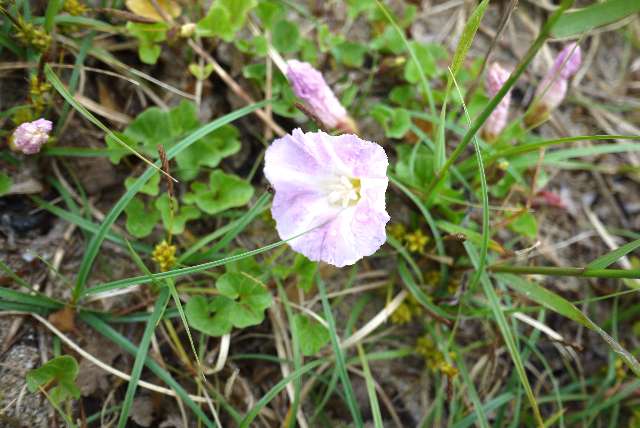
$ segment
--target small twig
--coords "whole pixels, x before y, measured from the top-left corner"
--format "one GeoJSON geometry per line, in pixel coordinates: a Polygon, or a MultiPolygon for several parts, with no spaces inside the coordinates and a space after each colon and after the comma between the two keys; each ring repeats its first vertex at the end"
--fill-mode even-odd
{"type": "Polygon", "coordinates": [[[320,118],[312,112],[305,106],[301,103],[295,100],[294,99],[293,103],[295,107],[299,110],[310,120],[322,131],[329,134],[329,132],[324,124],[320,118]]]}

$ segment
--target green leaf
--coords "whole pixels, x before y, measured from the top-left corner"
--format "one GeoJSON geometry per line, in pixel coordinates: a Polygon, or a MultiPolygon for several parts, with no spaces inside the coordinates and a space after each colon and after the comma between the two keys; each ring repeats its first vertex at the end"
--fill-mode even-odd
{"type": "Polygon", "coordinates": [[[515,232],[519,234],[523,235],[529,238],[533,239],[537,237],[537,223],[534,216],[530,212],[526,212],[520,216],[509,224],[509,228],[515,232]]]}
{"type": "Polygon", "coordinates": [[[214,170],[211,174],[209,190],[201,183],[193,183],[191,187],[195,194],[195,202],[198,207],[208,214],[215,214],[230,208],[239,207],[244,205],[252,198],[254,191],[253,186],[234,176],[226,174],[220,170],[214,170]]]}
{"type": "Polygon", "coordinates": [[[75,359],[70,356],[60,356],[48,362],[38,369],[32,370],[27,373],[26,378],[29,391],[33,393],[39,390],[39,386],[48,389],[49,385],[53,383],[58,385],[49,391],[50,397],[56,404],[71,398],[79,399],[81,391],[75,384],[75,379],[78,373],[78,365],[75,359]]]}
{"type": "MultiPolygon", "coordinates": [[[[114,131],[113,134],[121,140],[125,144],[133,149],[138,149],[138,144],[134,139],[129,136],[125,134],[120,132],[114,131]]],[[[109,148],[116,149],[120,149],[122,148],[121,144],[116,141],[112,136],[107,134],[105,137],[105,142],[109,148]]],[[[109,157],[109,161],[115,165],[119,164],[121,160],[124,155],[114,155],[109,157]]]]}
{"type": "Polygon", "coordinates": [[[333,51],[332,51],[346,66],[355,68],[363,66],[365,58],[365,56],[369,50],[368,47],[358,44],[349,42],[345,42],[335,47],[333,51]]]}
{"type": "Polygon", "coordinates": [[[600,257],[587,265],[584,269],[604,269],[612,264],[632,251],[640,246],[640,239],[623,246],[619,248],[600,257]]]}
{"type": "Polygon", "coordinates": [[[595,3],[574,12],[563,14],[553,29],[553,33],[554,37],[565,37],[581,33],[588,30],[615,22],[630,14],[640,10],[640,2],[627,0],[609,0],[601,3],[595,3]]]}
{"type": "Polygon", "coordinates": [[[286,9],[281,3],[270,0],[261,0],[258,5],[254,10],[254,12],[262,22],[264,28],[267,29],[272,30],[277,18],[285,14],[286,13],[286,9]]]}
{"type": "Polygon", "coordinates": [[[302,353],[306,356],[313,356],[330,340],[330,336],[329,332],[325,326],[318,322],[312,325],[309,318],[300,314],[295,314],[293,320],[295,324],[302,353]]]}
{"type": "Polygon", "coordinates": [[[404,136],[411,126],[411,118],[408,112],[402,108],[393,108],[383,104],[376,104],[373,108],[370,114],[384,129],[386,134],[389,138],[395,138],[399,139],[404,136]]]}
{"type": "Polygon", "coordinates": [[[150,144],[163,144],[171,139],[172,135],[169,125],[167,113],[157,107],[152,107],[147,109],[138,115],[133,123],[129,124],[124,130],[124,134],[133,140],[139,143],[150,144]]]}
{"type": "MultiPolygon", "coordinates": [[[[139,189],[139,193],[148,194],[146,195],[154,196],[158,195],[159,192],[160,174],[155,174],[139,189]]],[[[130,189],[137,180],[137,178],[129,177],[125,179],[125,186],[127,190],[130,189]]]]}
{"type": "Polygon", "coordinates": [[[9,188],[12,184],[12,180],[5,174],[4,173],[0,173],[0,195],[4,194],[9,188]]]}
{"type": "Polygon", "coordinates": [[[349,4],[348,15],[349,18],[354,19],[360,14],[365,11],[372,10],[377,6],[373,0],[345,0],[349,4]]]}
{"type": "Polygon", "coordinates": [[[139,199],[133,198],[125,208],[125,213],[127,214],[126,229],[132,235],[137,238],[145,237],[149,235],[161,217],[161,213],[155,210],[150,212],[146,211],[144,202],[140,201],[139,199]]]}
{"type": "Polygon", "coordinates": [[[222,294],[231,299],[239,299],[232,309],[230,316],[231,321],[234,326],[241,328],[261,323],[264,319],[264,312],[271,304],[271,295],[264,284],[250,276],[244,273],[228,273],[221,276],[216,285],[218,289],[222,294]]]}
{"type": "MultiPolygon", "coordinates": [[[[436,66],[430,50],[426,46],[414,41],[410,41],[409,44],[417,57],[424,74],[428,77],[433,77],[436,73],[436,66]]],[[[404,78],[410,83],[415,84],[421,81],[421,77],[419,69],[412,58],[408,61],[404,71],[404,78]]]]}
{"type": "Polygon", "coordinates": [[[342,36],[332,36],[329,28],[325,25],[321,25],[318,29],[317,35],[318,41],[318,46],[321,52],[326,52],[339,44],[344,42],[345,38],[342,36]]]}
{"type": "Polygon", "coordinates": [[[264,319],[264,312],[271,304],[271,295],[262,283],[244,273],[226,273],[220,277],[216,285],[222,295],[214,298],[209,303],[202,296],[194,296],[187,304],[185,312],[190,325],[194,328],[212,336],[219,336],[229,333],[234,326],[240,328],[261,323],[264,319]]]}
{"type": "Polygon", "coordinates": [[[465,27],[458,43],[452,63],[451,72],[455,78],[458,72],[462,67],[465,58],[470,47],[484,12],[489,0],[483,0],[478,7],[470,17],[465,27]]]}
{"type": "Polygon", "coordinates": [[[295,262],[292,268],[292,271],[300,276],[300,281],[296,284],[305,291],[310,292],[313,284],[313,280],[317,267],[317,262],[310,261],[307,257],[301,254],[297,254],[296,257],[295,262]]]}
{"type": "Polygon", "coordinates": [[[230,21],[233,31],[238,31],[244,26],[247,13],[259,4],[257,0],[218,0],[218,3],[225,8],[229,13],[230,21]]]}
{"type": "Polygon", "coordinates": [[[134,36],[140,40],[139,53],[140,60],[144,63],[152,65],[156,63],[161,51],[161,47],[155,43],[165,40],[167,31],[170,28],[168,24],[162,22],[158,22],[153,24],[148,24],[134,23],[129,21],[126,26],[127,30],[134,36]]]}
{"type": "MultiPolygon", "coordinates": [[[[180,234],[184,232],[186,222],[190,220],[196,219],[201,217],[201,212],[197,207],[191,206],[183,206],[180,210],[178,203],[174,198],[173,234],[180,234]]],[[[170,201],[169,196],[165,193],[156,200],[156,209],[161,213],[164,226],[169,231],[171,221],[170,214],[170,201]]]]}
{"type": "Polygon", "coordinates": [[[286,19],[281,19],[274,25],[272,36],[272,44],[277,51],[281,53],[293,53],[298,51],[300,46],[300,33],[297,24],[286,19]]]}
{"type": "MultiPolygon", "coordinates": [[[[253,277],[259,277],[264,274],[264,270],[256,261],[254,257],[250,256],[239,260],[234,262],[229,263],[225,265],[226,272],[243,272],[253,277]]],[[[238,248],[226,254],[227,257],[231,257],[244,254],[248,251],[238,248]]]]}
{"type": "Polygon", "coordinates": [[[204,18],[197,23],[196,32],[199,36],[206,37],[213,37],[217,35],[226,42],[232,42],[235,37],[235,33],[232,27],[231,18],[228,10],[224,7],[215,3],[204,18]]]}
{"type": "Polygon", "coordinates": [[[205,166],[213,168],[219,165],[222,159],[238,152],[241,148],[241,144],[238,139],[239,135],[239,131],[232,125],[224,125],[195,142],[189,149],[180,153],[175,157],[178,165],[180,177],[186,181],[194,180],[201,166],[205,166]]]}

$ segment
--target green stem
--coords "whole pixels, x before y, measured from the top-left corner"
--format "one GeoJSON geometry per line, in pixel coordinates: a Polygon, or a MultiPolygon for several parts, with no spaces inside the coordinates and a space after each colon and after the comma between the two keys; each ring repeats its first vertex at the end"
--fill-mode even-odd
{"type": "Polygon", "coordinates": [[[564,12],[573,4],[574,0],[564,0],[562,3],[549,19],[541,30],[539,35],[501,89],[479,116],[473,123],[471,127],[457,147],[441,169],[437,171],[436,176],[438,179],[431,182],[423,197],[423,201],[427,199],[431,193],[446,176],[448,170],[458,158],[465,148],[497,106],[502,99],[523,73],[535,56],[547,38],[552,29],[564,12]]]}
{"type": "Polygon", "coordinates": [[[486,269],[491,272],[500,272],[518,274],[532,274],[555,276],[585,277],[604,278],[619,278],[640,279],[640,270],[626,270],[604,269],[571,268],[549,267],[538,267],[516,266],[487,266],[486,269]]]}

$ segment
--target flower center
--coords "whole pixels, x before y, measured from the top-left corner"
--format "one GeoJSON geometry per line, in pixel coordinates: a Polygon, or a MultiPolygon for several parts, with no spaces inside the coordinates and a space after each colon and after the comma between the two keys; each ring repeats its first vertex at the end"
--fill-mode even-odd
{"type": "Polygon", "coordinates": [[[359,199],[360,185],[360,179],[355,179],[357,178],[350,179],[343,175],[342,174],[339,184],[331,185],[328,187],[333,191],[329,194],[330,202],[335,203],[341,201],[343,208],[346,208],[351,201],[356,201],[359,199]]]}

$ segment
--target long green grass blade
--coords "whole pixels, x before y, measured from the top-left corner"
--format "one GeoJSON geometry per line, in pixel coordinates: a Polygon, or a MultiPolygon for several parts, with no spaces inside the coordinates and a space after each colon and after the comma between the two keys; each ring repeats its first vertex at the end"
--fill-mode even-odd
{"type": "Polygon", "coordinates": [[[583,33],[584,32],[605,25],[613,23],[635,12],[640,11],[640,2],[627,0],[607,0],[607,1],[592,4],[577,11],[563,14],[553,31],[554,36],[560,38],[583,33]]]}
{"type": "Polygon", "coordinates": [[[147,355],[147,352],[151,342],[152,336],[160,319],[166,303],[170,295],[168,287],[165,287],[160,290],[154,309],[148,322],[139,345],[134,364],[130,376],[131,376],[123,402],[118,424],[118,428],[124,428],[127,422],[137,387],[147,355]]]}
{"type": "Polygon", "coordinates": [[[640,239],[623,246],[615,250],[600,257],[587,265],[584,269],[602,269],[606,268],[612,264],[632,251],[640,246],[640,239]]]}
{"type": "Polygon", "coordinates": [[[355,394],[352,387],[346,367],[343,351],[341,349],[331,306],[329,303],[325,287],[319,272],[316,272],[316,281],[320,295],[325,314],[325,319],[329,330],[335,358],[336,368],[340,377],[344,389],[348,407],[353,418],[353,422],[357,428],[363,428],[364,424],[355,398],[355,394]]]}
{"type": "MultiPolygon", "coordinates": [[[[212,422],[200,408],[189,396],[182,386],[175,380],[154,361],[147,356],[145,360],[145,365],[172,389],[194,412],[203,422],[208,428],[216,428],[212,422]]],[[[133,355],[138,355],[138,348],[123,336],[112,328],[97,316],[90,312],[81,310],[78,315],[82,319],[109,339],[121,346],[126,350],[133,355]]]]}
{"type": "Polygon", "coordinates": [[[463,64],[478,28],[484,12],[488,4],[489,0],[483,0],[470,17],[463,31],[457,46],[452,63],[451,72],[454,79],[457,75],[463,64]]]}
{"type": "Polygon", "coordinates": [[[375,428],[384,428],[381,412],[378,400],[373,377],[368,363],[364,349],[361,343],[357,341],[357,348],[363,370],[369,398],[370,406],[373,416],[373,420],[375,428]]]}
{"type": "MultiPolygon", "coordinates": [[[[521,384],[525,390],[527,396],[532,407],[539,426],[543,428],[544,424],[532,390],[518,349],[509,325],[507,321],[502,308],[500,302],[487,273],[482,270],[480,279],[483,289],[503,337],[505,344],[513,362],[521,384]]],[[[463,244],[472,263],[477,270],[480,260],[474,245],[468,241],[463,244]]]]}

